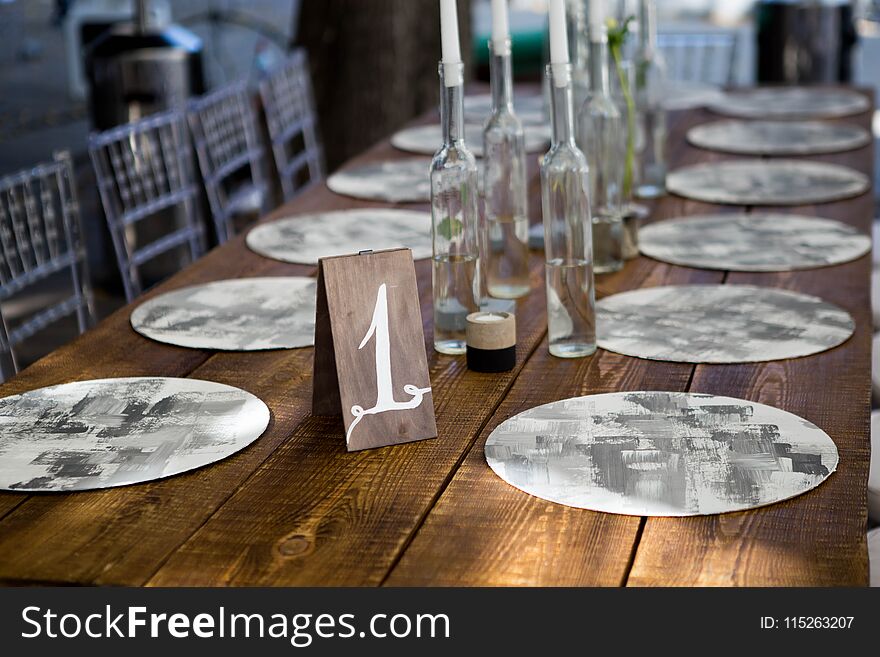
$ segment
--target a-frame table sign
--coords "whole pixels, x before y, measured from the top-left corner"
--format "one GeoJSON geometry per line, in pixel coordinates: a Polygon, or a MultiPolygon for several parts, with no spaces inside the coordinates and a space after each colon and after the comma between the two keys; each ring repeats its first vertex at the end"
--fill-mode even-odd
{"type": "Polygon", "coordinates": [[[437,433],[414,264],[411,250],[403,248],[319,259],[318,273],[312,410],[315,415],[343,415],[347,448],[350,452],[436,437],[437,433]]]}

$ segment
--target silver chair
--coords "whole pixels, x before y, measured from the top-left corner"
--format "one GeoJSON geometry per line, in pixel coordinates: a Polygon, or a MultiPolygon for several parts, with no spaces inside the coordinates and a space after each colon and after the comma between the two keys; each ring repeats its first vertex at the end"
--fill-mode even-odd
{"type": "Polygon", "coordinates": [[[92,295],[88,276],[86,255],[82,243],[73,171],[69,152],[57,153],[53,161],[0,179],[0,381],[5,380],[20,369],[15,347],[56,321],[75,313],[80,334],[91,326],[94,316],[92,295]],[[71,283],[70,291],[59,292],[53,287],[48,306],[28,313],[26,318],[15,326],[3,312],[3,306],[9,303],[11,298],[65,271],[69,271],[71,283]]]}
{"type": "Polygon", "coordinates": [[[316,115],[306,53],[298,49],[287,60],[260,85],[260,94],[266,117],[267,126],[284,199],[288,201],[306,186],[322,180],[324,176],[323,151],[318,138],[316,115]]]}
{"type": "Polygon", "coordinates": [[[199,187],[195,181],[190,140],[183,111],[173,110],[158,114],[90,136],[89,148],[103,206],[121,273],[127,300],[131,301],[143,291],[141,268],[158,257],[176,251],[183,251],[183,260],[193,261],[205,252],[205,227],[199,203],[199,187]],[[143,223],[147,219],[154,219],[152,227],[143,223]],[[147,228],[153,228],[152,233],[147,234],[147,228]]]}
{"type": "Polygon", "coordinates": [[[235,233],[234,219],[246,215],[260,215],[266,209],[269,189],[263,171],[264,150],[257,132],[256,116],[245,81],[229,85],[191,102],[187,114],[215,226],[218,242],[223,243],[235,233]]]}
{"type": "Polygon", "coordinates": [[[678,33],[658,33],[657,44],[666,62],[668,79],[691,82],[700,82],[721,85],[729,85],[734,83],[735,60],[737,53],[737,34],[733,32],[711,32],[705,33],[682,32],[678,33]]]}

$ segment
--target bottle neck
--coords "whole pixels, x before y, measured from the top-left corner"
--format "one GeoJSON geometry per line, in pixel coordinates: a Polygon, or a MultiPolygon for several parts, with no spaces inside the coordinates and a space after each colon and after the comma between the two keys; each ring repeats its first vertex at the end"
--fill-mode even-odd
{"type": "Polygon", "coordinates": [[[549,64],[545,70],[549,81],[551,101],[552,146],[556,146],[562,144],[574,146],[572,108],[571,66],[567,64],[549,64]]]}
{"type": "Polygon", "coordinates": [[[443,145],[452,145],[462,140],[464,136],[463,105],[463,86],[461,82],[463,68],[463,64],[447,64],[441,63],[439,67],[441,100],[440,109],[443,145]],[[447,84],[450,80],[453,84],[447,84]]]}
{"type": "Polygon", "coordinates": [[[509,39],[506,47],[496,47],[492,41],[489,42],[490,56],[490,83],[492,102],[492,112],[496,113],[501,110],[513,111],[512,96],[512,70],[509,39]]]}
{"type": "Polygon", "coordinates": [[[604,32],[596,35],[591,35],[590,50],[590,84],[592,91],[606,96],[610,94],[609,59],[609,53],[607,36],[604,32]]]}

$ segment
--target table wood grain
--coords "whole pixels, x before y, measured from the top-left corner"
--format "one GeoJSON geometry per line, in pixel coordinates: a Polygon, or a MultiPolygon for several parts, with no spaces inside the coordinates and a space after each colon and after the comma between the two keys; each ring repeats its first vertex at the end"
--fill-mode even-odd
{"type": "MultiPolygon", "coordinates": [[[[439,436],[435,440],[355,453],[346,452],[341,419],[311,416],[313,349],[234,353],[184,349],[151,341],[129,328],[130,310],[145,299],[184,286],[227,278],[274,275],[315,275],[317,268],[268,260],[249,251],[238,236],[0,387],[3,396],[47,385],[99,377],[145,375],[197,377],[238,386],[262,398],[273,412],[267,432],[250,447],[223,462],[165,480],[122,488],[71,494],[0,494],[0,584],[203,585],[639,585],[864,585],[867,581],[865,490],[868,470],[870,389],[870,255],[842,265],[798,272],[746,274],[677,267],[641,257],[628,263],[621,272],[597,277],[597,296],[643,287],[679,283],[761,284],[815,294],[850,311],[857,321],[856,335],[838,348],[806,358],[745,365],[692,365],[635,359],[600,350],[590,358],[570,361],[552,358],[547,351],[542,254],[531,255],[532,294],[518,303],[517,367],[511,372],[493,375],[467,371],[462,357],[441,356],[431,349],[431,261],[415,263],[439,436]],[[514,489],[490,472],[482,453],[486,436],[503,420],[530,407],[569,396],[622,390],[686,390],[747,398],[799,414],[826,430],[838,445],[841,461],[838,471],[817,489],[788,501],[752,511],[693,518],[643,518],[605,514],[553,504],[514,489]]],[[[670,159],[673,167],[738,157],[689,147],[684,135],[691,126],[718,118],[702,109],[670,116],[670,159]]],[[[777,210],[837,218],[869,235],[874,206],[871,192],[847,201],[777,210]]],[[[340,197],[319,184],[263,220],[268,221],[292,214],[335,209],[390,206],[340,197]]],[[[651,220],[709,212],[747,213],[761,208],[717,206],[670,196],[652,202],[651,220]]],[[[858,150],[809,158],[845,164],[872,176],[873,149],[867,146],[858,150]]],[[[383,141],[345,166],[407,156],[383,141]]],[[[537,159],[530,155],[530,210],[533,221],[540,217],[537,159]]],[[[870,129],[871,112],[845,119],[870,129]]]]}

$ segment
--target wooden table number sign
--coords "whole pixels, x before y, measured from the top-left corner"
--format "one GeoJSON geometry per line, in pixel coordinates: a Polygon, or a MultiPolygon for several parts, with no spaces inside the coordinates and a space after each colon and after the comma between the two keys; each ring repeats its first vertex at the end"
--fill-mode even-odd
{"type": "Polygon", "coordinates": [[[348,452],[437,437],[437,433],[414,265],[410,249],[395,249],[319,259],[312,410],[315,415],[343,415],[348,452]]]}

